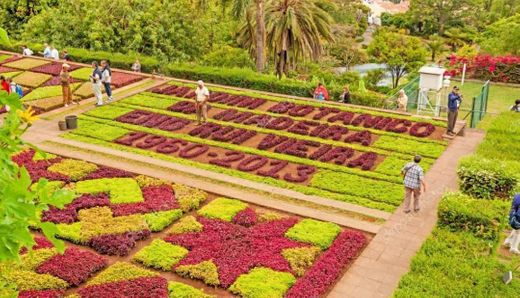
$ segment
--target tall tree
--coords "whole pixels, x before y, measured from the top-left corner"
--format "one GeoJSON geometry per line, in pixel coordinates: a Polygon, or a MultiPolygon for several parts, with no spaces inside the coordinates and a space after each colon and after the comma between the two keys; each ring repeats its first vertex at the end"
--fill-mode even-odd
{"type": "Polygon", "coordinates": [[[503,19],[489,26],[481,35],[479,39],[479,42],[483,50],[489,53],[499,55],[511,54],[514,55],[520,55],[520,14],[509,18],[503,19]]]}
{"type": "Polygon", "coordinates": [[[435,35],[430,36],[429,40],[425,43],[430,51],[431,55],[431,62],[435,62],[437,55],[442,53],[445,49],[446,48],[444,39],[441,37],[435,34],[435,35]]]}
{"type": "Polygon", "coordinates": [[[323,51],[323,43],[326,41],[333,41],[333,36],[331,30],[332,17],[321,7],[320,3],[312,0],[271,0],[267,2],[266,9],[267,44],[269,48],[269,52],[273,55],[276,66],[277,76],[281,78],[283,74],[287,74],[290,65],[299,59],[304,59],[308,58],[317,60],[323,51]]]}
{"type": "Polygon", "coordinates": [[[385,31],[378,31],[373,40],[369,45],[367,50],[369,55],[373,56],[378,63],[386,64],[392,75],[393,88],[397,87],[401,78],[408,73],[415,71],[420,67],[426,63],[427,51],[420,39],[413,37],[397,33],[385,31]]]}
{"type": "Polygon", "coordinates": [[[424,30],[424,26],[428,23],[431,23],[432,29],[440,35],[443,35],[446,29],[448,24],[462,23],[462,17],[472,11],[472,5],[474,0],[411,0],[410,11],[416,23],[420,27],[419,30],[424,30]]]}

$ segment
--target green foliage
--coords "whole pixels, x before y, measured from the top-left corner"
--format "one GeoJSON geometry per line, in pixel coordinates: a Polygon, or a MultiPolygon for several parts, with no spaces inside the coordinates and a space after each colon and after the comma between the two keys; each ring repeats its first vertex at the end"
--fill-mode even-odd
{"type": "Polygon", "coordinates": [[[197,221],[197,220],[194,216],[188,215],[180,220],[175,224],[168,230],[168,234],[180,234],[194,232],[201,232],[203,229],[203,225],[197,221]]]}
{"type": "MultiPolygon", "coordinates": [[[[111,209],[108,207],[95,207],[88,209],[83,209],[78,212],[78,218],[81,222],[79,237],[80,242],[84,242],[94,237],[103,235],[116,234],[121,234],[127,232],[135,232],[142,231],[149,228],[142,215],[140,214],[113,217],[111,209]]],[[[74,228],[71,232],[75,232],[78,229],[74,228]]]]}
{"type": "Polygon", "coordinates": [[[55,248],[46,248],[44,249],[33,250],[25,254],[21,258],[21,264],[15,269],[25,271],[33,271],[40,265],[47,260],[54,256],[58,253],[55,248]]]}
{"type": "Polygon", "coordinates": [[[509,18],[502,19],[487,27],[485,31],[484,30],[479,38],[479,43],[483,50],[490,54],[499,55],[504,55],[509,54],[518,56],[520,53],[520,13],[509,18]]]}
{"type": "Polygon", "coordinates": [[[291,239],[298,241],[312,244],[318,246],[323,250],[326,250],[333,242],[341,230],[341,228],[336,224],[329,222],[324,222],[312,219],[303,219],[295,225],[288,230],[285,234],[285,236],[291,239]]]}
{"type": "Polygon", "coordinates": [[[205,294],[202,290],[197,289],[189,285],[182,283],[172,281],[168,283],[169,298],[208,298],[215,297],[210,295],[205,294]]]}
{"type": "Polygon", "coordinates": [[[229,290],[233,293],[243,297],[258,298],[270,298],[283,297],[287,290],[294,284],[296,280],[292,274],[285,272],[278,272],[268,268],[260,267],[252,269],[248,274],[240,275],[234,283],[230,286],[229,290]]]}
{"type": "Polygon", "coordinates": [[[98,108],[91,110],[84,114],[100,118],[113,120],[132,111],[132,109],[124,108],[122,107],[110,106],[106,106],[98,107],[98,108]]]}
{"type": "Polygon", "coordinates": [[[87,180],[76,183],[76,192],[81,194],[88,193],[92,194],[103,193],[109,193],[110,197],[110,202],[114,204],[131,203],[135,203],[144,201],[141,190],[137,182],[131,178],[104,178],[100,179],[87,180]]]}
{"type": "Polygon", "coordinates": [[[140,175],[134,178],[137,181],[138,185],[142,188],[152,186],[160,186],[162,185],[169,184],[169,182],[162,180],[150,177],[148,176],[140,175]]]}
{"type": "Polygon", "coordinates": [[[314,261],[321,251],[316,247],[312,246],[310,247],[306,247],[283,249],[282,254],[289,263],[291,267],[291,269],[295,272],[297,276],[302,276],[309,267],[311,267],[314,261]]]}
{"type": "Polygon", "coordinates": [[[70,72],[70,76],[73,78],[85,81],[88,81],[93,72],[93,69],[91,68],[83,67],[70,72]]]}
{"type": "Polygon", "coordinates": [[[33,68],[47,64],[49,64],[49,61],[31,58],[25,58],[21,59],[6,63],[4,66],[11,68],[25,70],[29,70],[33,68]]]}
{"type": "Polygon", "coordinates": [[[68,283],[63,280],[53,276],[49,274],[38,274],[32,271],[12,270],[13,271],[8,271],[6,276],[2,276],[10,283],[15,284],[18,291],[31,290],[59,289],[64,289],[68,287],[68,283]]]}
{"type": "Polygon", "coordinates": [[[21,74],[16,76],[15,82],[19,84],[27,87],[34,88],[38,87],[44,83],[48,80],[52,78],[52,76],[47,74],[26,71],[21,74]]]}
{"type": "Polygon", "coordinates": [[[10,41],[8,36],[7,31],[2,28],[0,28],[0,45],[4,45],[8,46],[10,45],[10,41]]]}
{"type": "Polygon", "coordinates": [[[486,240],[497,241],[505,220],[505,216],[508,211],[509,203],[501,201],[484,201],[476,199],[457,193],[448,193],[443,198],[438,209],[438,226],[447,228],[452,231],[465,231],[471,233],[475,236],[486,240]]]}
{"type": "Polygon", "coordinates": [[[512,161],[518,161],[518,153],[520,150],[520,118],[517,112],[506,112],[499,115],[499,117],[495,118],[487,131],[486,138],[479,146],[477,152],[480,155],[492,159],[512,161]]]}
{"type": "Polygon", "coordinates": [[[85,241],[88,239],[83,239],[81,233],[82,226],[83,226],[81,222],[74,222],[76,223],[68,224],[57,224],[56,226],[58,231],[57,234],[58,237],[69,240],[75,243],[80,243],[85,241]]]}
{"type": "Polygon", "coordinates": [[[33,157],[33,161],[47,160],[56,158],[57,156],[53,154],[44,152],[42,151],[36,151],[33,157]]]}
{"type": "Polygon", "coordinates": [[[508,163],[496,160],[489,160],[477,155],[473,155],[462,160],[457,171],[459,179],[459,185],[462,192],[477,198],[486,199],[502,198],[507,199],[512,195],[518,183],[518,172],[514,172],[508,167],[508,163]]]}
{"type": "Polygon", "coordinates": [[[160,239],[155,239],[151,244],[145,247],[134,255],[133,259],[142,263],[147,266],[166,271],[170,271],[174,265],[175,265],[183,258],[188,254],[188,250],[180,246],[171,244],[160,239]]]}
{"type": "MultiPolygon", "coordinates": [[[[25,102],[33,101],[35,100],[54,97],[61,96],[62,94],[62,87],[60,86],[44,86],[46,87],[42,87],[35,89],[21,99],[25,102]]],[[[71,84],[71,89],[74,90],[81,85],[78,83],[73,83],[75,84],[71,84]]]]}
{"type": "Polygon", "coordinates": [[[197,211],[197,214],[209,218],[219,219],[227,221],[231,221],[237,213],[247,208],[247,204],[240,201],[231,199],[223,198],[217,198],[212,201],[197,211]]]}
{"type": "Polygon", "coordinates": [[[76,134],[92,137],[103,140],[108,141],[112,141],[121,137],[125,135],[130,132],[129,130],[114,126],[109,126],[90,121],[85,121],[81,119],[78,122],[78,128],[73,132],[76,134]]]}
{"type": "Polygon", "coordinates": [[[152,232],[156,232],[161,231],[183,215],[181,209],[176,209],[172,210],[150,213],[144,214],[143,216],[149,227],[152,232]]]}
{"type": "Polygon", "coordinates": [[[153,99],[146,95],[149,93],[141,93],[136,95],[122,99],[120,102],[127,104],[134,105],[142,106],[164,110],[176,103],[178,101],[170,97],[153,97],[153,99]]]}
{"type": "Polygon", "coordinates": [[[369,45],[367,51],[377,62],[386,64],[389,70],[392,74],[393,82],[393,88],[395,88],[399,85],[399,81],[402,76],[408,73],[414,72],[424,65],[426,61],[427,51],[422,43],[420,39],[397,33],[382,30],[375,35],[373,40],[369,45]]]}
{"type": "Polygon", "coordinates": [[[410,139],[405,141],[397,141],[394,137],[387,135],[381,135],[372,145],[372,146],[391,151],[396,151],[406,153],[412,155],[419,154],[422,156],[433,158],[437,158],[440,157],[446,148],[446,144],[441,143],[425,142],[410,139]]]}
{"type": "Polygon", "coordinates": [[[45,236],[51,241],[61,253],[64,249],[64,243],[55,239],[57,230],[54,224],[48,222],[42,223],[39,215],[51,205],[61,208],[72,200],[74,196],[71,192],[65,190],[49,191],[48,180],[42,179],[31,189],[32,182],[30,176],[26,168],[21,168],[11,160],[11,156],[23,150],[24,144],[20,137],[33,123],[21,121],[33,121],[27,112],[22,112],[21,103],[17,95],[9,95],[0,91],[0,105],[9,105],[11,109],[4,118],[0,127],[0,163],[2,170],[0,174],[0,227],[0,261],[18,259],[21,247],[32,247],[35,243],[29,227],[40,228],[45,236]],[[20,118],[19,112],[24,113],[24,118],[20,118]]]}
{"type": "Polygon", "coordinates": [[[505,264],[494,256],[489,254],[490,250],[489,242],[475,237],[465,232],[451,232],[437,227],[411,262],[411,271],[401,279],[398,289],[394,293],[394,297],[398,298],[443,297],[516,297],[520,289],[520,284],[515,279],[510,285],[505,285],[500,278],[503,273],[509,270],[513,270],[513,264],[505,264]]]}
{"type": "Polygon", "coordinates": [[[231,67],[249,68],[254,69],[254,64],[246,50],[225,45],[224,45],[206,54],[202,59],[205,65],[220,67],[231,67]]]}
{"type": "Polygon", "coordinates": [[[125,262],[116,262],[111,266],[106,269],[97,275],[86,284],[89,285],[97,285],[112,282],[125,281],[137,278],[144,277],[152,277],[159,276],[159,274],[139,267],[125,262]]]}
{"type": "Polygon", "coordinates": [[[172,186],[174,190],[176,199],[178,202],[183,212],[188,212],[192,210],[198,209],[201,203],[205,201],[207,197],[207,193],[202,190],[189,187],[185,185],[179,184],[173,184],[172,186]]]}
{"type": "Polygon", "coordinates": [[[216,286],[220,284],[218,273],[218,270],[215,264],[211,261],[204,261],[200,263],[193,265],[185,265],[179,266],[175,268],[175,272],[182,276],[187,277],[194,279],[199,279],[204,281],[207,285],[216,286]]]}
{"type": "Polygon", "coordinates": [[[97,165],[85,161],[73,159],[65,159],[60,162],[52,165],[46,170],[57,173],[62,174],[69,177],[73,181],[77,181],[98,169],[97,165]]]}

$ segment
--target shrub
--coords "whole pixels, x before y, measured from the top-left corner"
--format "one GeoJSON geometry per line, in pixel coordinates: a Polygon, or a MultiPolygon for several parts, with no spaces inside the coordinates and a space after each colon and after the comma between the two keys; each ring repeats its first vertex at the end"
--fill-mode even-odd
{"type": "Polygon", "coordinates": [[[171,244],[160,239],[156,239],[149,245],[137,252],[133,259],[142,263],[147,266],[166,271],[169,271],[173,269],[172,267],[178,263],[188,252],[188,250],[180,246],[171,244]]]}
{"type": "Polygon", "coordinates": [[[197,221],[197,219],[193,216],[189,215],[181,219],[168,230],[168,234],[182,234],[192,232],[201,232],[203,229],[203,225],[197,221]]]}
{"type": "Polygon", "coordinates": [[[487,240],[497,240],[505,219],[508,213],[509,203],[500,201],[484,201],[476,199],[457,193],[448,193],[442,199],[439,205],[438,212],[438,225],[446,228],[452,231],[466,231],[480,238],[487,240]]]}
{"type": "Polygon", "coordinates": [[[163,211],[144,214],[143,216],[152,232],[156,232],[161,231],[168,226],[173,222],[178,219],[182,216],[182,212],[179,208],[174,210],[163,211]]]}
{"type": "Polygon", "coordinates": [[[60,162],[54,164],[47,169],[48,171],[53,172],[59,173],[68,176],[73,181],[77,181],[98,169],[97,165],[85,161],[70,159],[65,159],[60,162]]]}
{"type": "Polygon", "coordinates": [[[285,233],[285,236],[291,239],[302,242],[309,243],[319,246],[323,250],[327,249],[332,243],[338,234],[342,230],[339,226],[333,223],[328,222],[324,222],[312,219],[303,219],[291,228],[285,233]]]}
{"type": "Polygon", "coordinates": [[[207,193],[199,189],[192,188],[185,185],[179,184],[173,184],[173,188],[175,193],[175,196],[183,212],[188,212],[192,210],[198,209],[201,203],[205,201],[207,197],[207,193]]]}
{"type": "Polygon", "coordinates": [[[233,220],[234,216],[239,212],[247,208],[247,204],[240,201],[224,198],[217,198],[206,205],[200,209],[197,213],[208,218],[212,218],[224,220],[229,222],[233,220]]]}
{"type": "Polygon", "coordinates": [[[296,280],[292,274],[285,272],[278,272],[268,268],[261,267],[252,269],[249,273],[239,276],[237,280],[233,283],[229,289],[232,292],[243,297],[253,297],[257,298],[264,297],[274,298],[279,297],[284,297],[284,295],[290,287],[294,284],[296,280]]]}
{"type": "Polygon", "coordinates": [[[205,65],[220,67],[232,67],[249,68],[253,68],[254,64],[246,50],[239,48],[235,48],[227,45],[223,45],[205,55],[204,55],[202,59],[205,65]]]}
{"type": "Polygon", "coordinates": [[[202,290],[197,289],[189,285],[183,283],[172,281],[168,283],[169,298],[208,298],[215,297],[210,295],[205,294],[202,290]]]}
{"type": "Polygon", "coordinates": [[[175,268],[175,272],[182,276],[191,278],[196,279],[200,279],[204,281],[208,285],[216,286],[220,284],[218,270],[215,264],[211,261],[204,261],[200,263],[192,265],[182,265],[175,268]]]}
{"type": "Polygon", "coordinates": [[[482,199],[508,198],[512,195],[514,190],[518,183],[516,175],[518,174],[510,170],[507,163],[497,160],[489,160],[478,155],[474,155],[463,159],[457,172],[459,179],[459,185],[462,192],[469,195],[482,199]]]}
{"type": "Polygon", "coordinates": [[[92,194],[103,193],[110,193],[110,202],[114,204],[131,203],[135,203],[144,201],[143,195],[139,186],[135,180],[131,178],[104,178],[100,179],[89,180],[76,182],[76,192],[82,194],[88,193],[92,194]]]}
{"type": "Polygon", "coordinates": [[[282,254],[289,263],[291,267],[291,269],[295,272],[297,276],[302,276],[307,269],[313,265],[315,259],[321,251],[319,248],[311,246],[312,247],[291,248],[283,250],[282,254]]]}
{"type": "Polygon", "coordinates": [[[95,285],[112,282],[124,281],[137,278],[144,277],[152,277],[159,276],[159,274],[139,267],[125,262],[116,262],[111,266],[106,269],[97,275],[86,284],[89,285],[95,285]]]}

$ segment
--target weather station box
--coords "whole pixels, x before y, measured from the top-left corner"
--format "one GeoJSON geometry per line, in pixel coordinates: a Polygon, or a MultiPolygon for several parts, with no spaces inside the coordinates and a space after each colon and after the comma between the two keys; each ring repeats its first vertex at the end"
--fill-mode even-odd
{"type": "Polygon", "coordinates": [[[443,76],[445,72],[445,68],[427,66],[423,66],[419,71],[420,75],[420,79],[419,86],[421,90],[432,90],[439,91],[443,86],[443,76]]]}

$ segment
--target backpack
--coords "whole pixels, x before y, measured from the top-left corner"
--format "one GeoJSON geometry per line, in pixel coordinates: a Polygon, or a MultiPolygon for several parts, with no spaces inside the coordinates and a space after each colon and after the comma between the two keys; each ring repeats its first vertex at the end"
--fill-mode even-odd
{"type": "Polygon", "coordinates": [[[16,84],[15,91],[20,97],[20,98],[24,96],[24,93],[22,87],[18,84],[16,84]]]}

